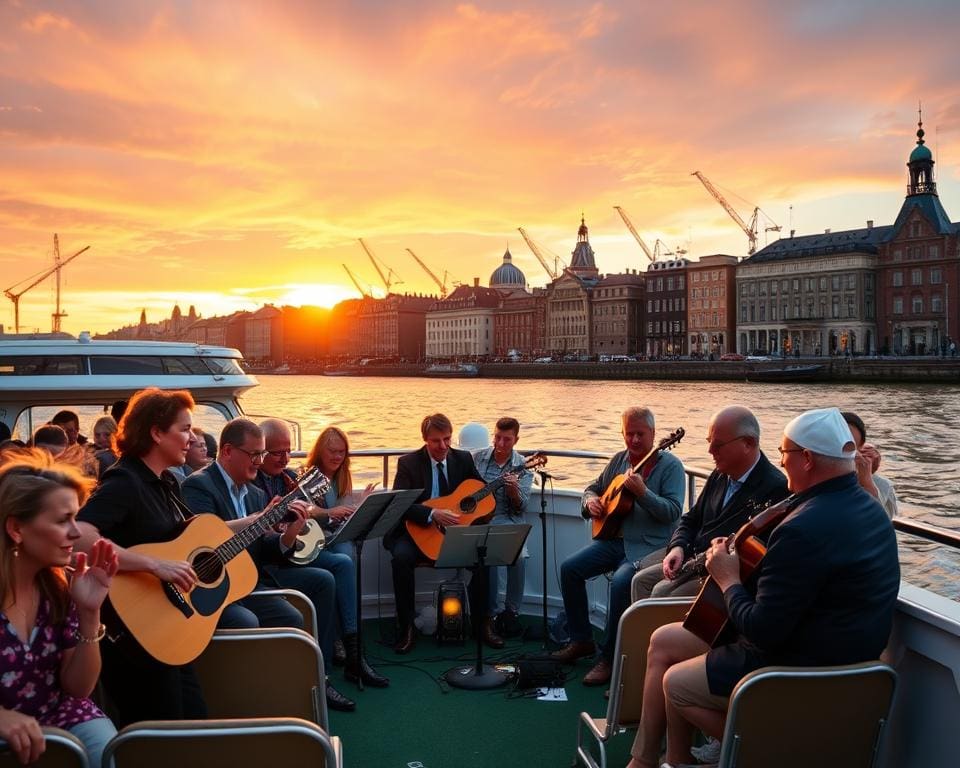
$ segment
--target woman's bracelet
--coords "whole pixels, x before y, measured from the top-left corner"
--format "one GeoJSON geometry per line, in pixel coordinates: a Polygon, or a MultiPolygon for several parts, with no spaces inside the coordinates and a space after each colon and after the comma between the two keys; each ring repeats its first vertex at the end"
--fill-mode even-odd
{"type": "Polygon", "coordinates": [[[102,623],[100,623],[96,635],[93,637],[85,637],[77,630],[75,634],[75,637],[78,643],[83,644],[88,644],[99,643],[106,635],[106,626],[102,623]]]}

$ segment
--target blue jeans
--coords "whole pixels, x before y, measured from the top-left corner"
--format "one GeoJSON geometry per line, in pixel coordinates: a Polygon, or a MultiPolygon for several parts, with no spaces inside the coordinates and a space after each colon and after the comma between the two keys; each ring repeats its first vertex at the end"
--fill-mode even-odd
{"type": "MultiPolygon", "coordinates": [[[[304,593],[313,604],[317,619],[317,635],[325,663],[333,659],[333,641],[335,634],[335,607],[336,583],[332,574],[327,570],[310,565],[290,565],[280,566],[267,566],[264,570],[276,583],[281,588],[294,589],[304,593]]],[[[296,612],[301,620],[296,626],[303,627],[302,618],[296,609],[286,604],[296,612]]]]}
{"type": "Polygon", "coordinates": [[[118,731],[110,719],[104,717],[94,719],[75,725],[67,730],[82,742],[88,757],[90,768],[101,768],[103,750],[106,745],[118,731]]]}
{"type": "MultiPolygon", "coordinates": [[[[353,634],[357,632],[357,609],[356,568],[353,560],[350,555],[339,552],[334,548],[330,550],[322,550],[310,565],[329,571],[335,579],[336,601],[344,634],[353,634]]],[[[349,544],[341,545],[352,548],[349,544]]]]}
{"type": "Polygon", "coordinates": [[[606,619],[606,637],[600,650],[608,661],[612,658],[619,619],[630,603],[630,591],[631,581],[636,571],[634,563],[626,559],[622,538],[612,540],[596,541],[566,559],[561,566],[560,576],[564,607],[567,617],[571,641],[576,642],[592,640],[592,628],[590,623],[586,589],[586,580],[614,570],[606,619]]]}
{"type": "Polygon", "coordinates": [[[499,586],[504,576],[506,580],[505,608],[519,614],[519,608],[523,600],[525,580],[525,558],[521,556],[513,566],[500,566],[488,568],[489,578],[488,614],[493,617],[497,612],[498,604],[499,586]]]}

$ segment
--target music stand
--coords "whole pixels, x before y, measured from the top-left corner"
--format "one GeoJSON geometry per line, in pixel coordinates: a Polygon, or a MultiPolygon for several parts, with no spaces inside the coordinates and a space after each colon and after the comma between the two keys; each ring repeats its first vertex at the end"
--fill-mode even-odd
{"type": "MultiPolygon", "coordinates": [[[[522,549],[525,540],[531,529],[530,524],[509,524],[501,525],[450,526],[446,528],[446,533],[435,567],[476,567],[473,577],[482,579],[481,586],[486,586],[489,566],[509,566],[515,563],[522,549]]],[[[498,687],[506,682],[507,676],[492,666],[483,664],[483,642],[482,633],[479,629],[479,621],[475,619],[474,626],[477,643],[476,665],[455,667],[447,671],[443,677],[451,686],[473,690],[485,690],[498,687]]],[[[473,611],[479,619],[480,612],[487,610],[487,606],[473,606],[473,611]]],[[[486,594],[486,589],[482,589],[480,594],[486,594]]]]}
{"type": "MultiPolygon", "coordinates": [[[[368,495],[353,513],[333,536],[326,540],[325,546],[343,542],[353,542],[356,555],[357,635],[358,652],[362,658],[364,651],[362,636],[362,550],[364,542],[368,539],[380,538],[388,533],[398,524],[409,507],[422,492],[422,488],[413,490],[381,491],[368,495]]],[[[357,683],[360,690],[364,689],[362,677],[359,675],[357,683]]]]}

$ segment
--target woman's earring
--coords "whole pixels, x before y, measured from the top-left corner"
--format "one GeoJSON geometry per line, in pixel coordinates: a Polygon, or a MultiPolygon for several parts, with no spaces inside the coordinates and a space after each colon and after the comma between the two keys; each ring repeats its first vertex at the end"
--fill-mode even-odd
{"type": "Polygon", "coordinates": [[[19,556],[19,544],[15,543],[13,547],[13,555],[15,558],[19,556]]]}

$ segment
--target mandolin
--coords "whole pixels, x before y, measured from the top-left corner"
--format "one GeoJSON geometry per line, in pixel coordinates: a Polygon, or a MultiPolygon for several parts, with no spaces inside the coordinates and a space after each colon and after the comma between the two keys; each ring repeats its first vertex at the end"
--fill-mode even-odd
{"type": "MultiPolygon", "coordinates": [[[[487,523],[494,514],[496,503],[493,493],[504,484],[506,475],[514,473],[519,476],[532,469],[543,466],[547,463],[547,455],[536,453],[527,458],[522,465],[508,468],[496,479],[487,484],[472,478],[465,480],[449,495],[424,501],[423,504],[433,509],[447,509],[459,512],[461,517],[457,525],[473,525],[487,523]]],[[[408,520],[405,524],[408,532],[424,556],[434,561],[438,558],[444,538],[445,532],[441,526],[434,523],[424,526],[408,520]]]]}
{"type": "MultiPolygon", "coordinates": [[[[726,545],[729,551],[735,551],[740,559],[740,578],[743,583],[755,572],[766,552],[766,546],[758,537],[778,525],[792,510],[796,504],[795,496],[790,497],[768,507],[746,523],[734,534],[728,537],[726,545]]],[[[723,594],[714,579],[708,575],[698,595],[683,621],[683,627],[702,639],[712,647],[716,645],[727,625],[729,619],[723,594]]]]}
{"type": "MultiPolygon", "coordinates": [[[[622,473],[614,477],[600,498],[604,509],[600,517],[592,518],[592,538],[598,540],[616,539],[625,518],[632,510],[635,496],[623,486],[628,474],[622,473]]],[[[685,434],[684,428],[678,428],[652,448],[632,469],[633,474],[639,473],[659,456],[660,452],[671,448],[682,440],[685,434]]]]}
{"type": "MultiPolygon", "coordinates": [[[[191,662],[204,650],[212,637],[221,613],[226,605],[244,597],[253,591],[258,579],[257,569],[245,549],[287,516],[292,501],[305,498],[315,503],[321,501],[329,486],[329,481],[317,468],[311,468],[296,480],[297,487],[240,532],[235,533],[215,514],[201,514],[188,519],[180,534],[171,541],[132,546],[129,550],[160,559],[190,562],[199,582],[187,592],[144,571],[118,572],[113,578],[109,592],[109,604],[119,620],[146,652],[162,663],[179,666],[191,662]]],[[[111,627],[111,636],[119,628],[111,627]]]]}

